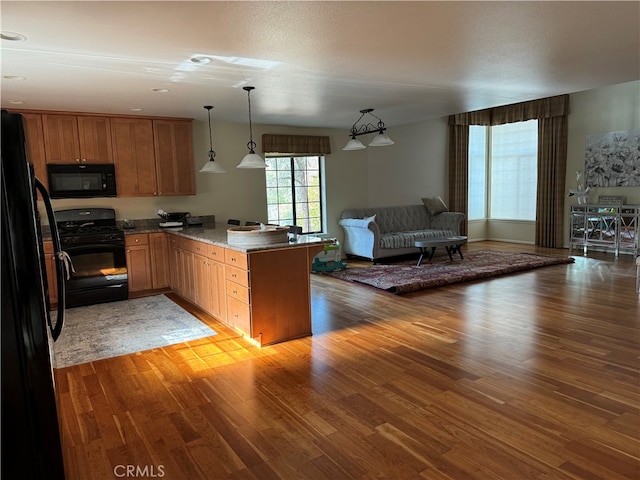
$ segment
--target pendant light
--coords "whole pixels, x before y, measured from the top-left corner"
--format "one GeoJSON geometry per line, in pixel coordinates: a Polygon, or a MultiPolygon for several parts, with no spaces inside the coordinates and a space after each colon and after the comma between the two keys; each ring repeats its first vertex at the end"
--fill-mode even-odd
{"type": "Polygon", "coordinates": [[[366,148],[362,142],[355,137],[368,134],[375,132],[379,134],[375,136],[369,144],[369,146],[384,146],[393,145],[394,141],[389,138],[385,133],[386,129],[384,122],[378,117],[372,113],[374,109],[370,108],[360,110],[361,115],[351,128],[349,134],[351,138],[342,149],[347,151],[363,149],[366,148]],[[370,115],[379,121],[375,124],[368,122],[358,126],[358,122],[362,120],[365,115],[370,115]]]}
{"type": "Polygon", "coordinates": [[[210,138],[210,149],[208,153],[209,160],[206,162],[200,170],[201,173],[226,173],[226,170],[221,166],[219,162],[215,162],[215,157],[216,155],[212,145],[212,139],[211,120],[210,113],[214,106],[203,106],[208,112],[209,140],[210,138]]]}
{"type": "Polygon", "coordinates": [[[266,164],[263,158],[256,154],[254,150],[256,145],[252,137],[252,128],[251,109],[250,92],[256,87],[250,86],[246,86],[242,88],[247,92],[249,109],[249,119],[250,141],[246,144],[249,150],[249,154],[245,155],[241,162],[236,168],[266,168],[266,164]]]}

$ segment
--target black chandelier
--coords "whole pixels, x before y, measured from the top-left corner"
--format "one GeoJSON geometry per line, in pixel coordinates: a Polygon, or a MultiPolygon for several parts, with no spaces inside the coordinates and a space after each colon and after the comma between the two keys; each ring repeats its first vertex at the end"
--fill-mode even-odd
{"type": "Polygon", "coordinates": [[[369,144],[369,146],[384,146],[393,145],[394,143],[384,132],[386,131],[386,127],[382,119],[373,114],[374,109],[370,108],[360,110],[361,115],[353,125],[350,130],[349,134],[351,138],[342,150],[357,150],[367,148],[355,137],[362,135],[368,134],[376,132],[378,133],[369,144]],[[364,123],[358,126],[358,124],[363,118],[367,114],[377,119],[376,125],[370,122],[364,123]]]}

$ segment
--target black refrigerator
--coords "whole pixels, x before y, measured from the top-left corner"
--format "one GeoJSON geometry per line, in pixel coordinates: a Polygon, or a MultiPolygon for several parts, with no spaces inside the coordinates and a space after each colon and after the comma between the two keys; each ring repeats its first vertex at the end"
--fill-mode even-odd
{"type": "Polygon", "coordinates": [[[53,341],[61,334],[64,312],[64,283],[61,260],[56,260],[57,285],[47,285],[41,229],[37,206],[36,191],[41,194],[49,220],[55,252],[60,252],[60,243],[51,206],[46,190],[33,174],[33,168],[28,162],[22,116],[2,110],[1,141],[1,239],[2,243],[1,286],[2,303],[1,332],[1,477],[9,479],[65,479],[53,371],[53,341]],[[49,287],[58,289],[58,312],[51,314],[48,296],[49,287]]]}

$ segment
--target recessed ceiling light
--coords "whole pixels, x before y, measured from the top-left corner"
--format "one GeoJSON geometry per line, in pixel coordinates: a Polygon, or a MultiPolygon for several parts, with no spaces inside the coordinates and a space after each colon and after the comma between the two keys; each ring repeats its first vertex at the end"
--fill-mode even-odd
{"type": "Polygon", "coordinates": [[[211,59],[209,57],[203,56],[195,56],[190,59],[192,61],[190,62],[201,64],[207,64],[211,63],[211,59]]]}
{"type": "Polygon", "coordinates": [[[165,93],[169,92],[169,89],[165,88],[153,88],[152,91],[156,93],[165,93]]]}
{"type": "Polygon", "coordinates": [[[18,105],[22,105],[24,102],[20,100],[10,100],[9,103],[11,104],[18,105]]]}
{"type": "Polygon", "coordinates": [[[26,77],[17,75],[3,75],[2,79],[3,78],[7,80],[26,80],[26,77]]]}
{"type": "Polygon", "coordinates": [[[28,38],[27,37],[19,33],[11,32],[1,32],[0,35],[0,39],[4,40],[13,41],[24,41],[28,38]]]}
{"type": "Polygon", "coordinates": [[[136,112],[144,110],[142,108],[138,107],[133,107],[129,110],[133,111],[137,111],[136,112]]]}

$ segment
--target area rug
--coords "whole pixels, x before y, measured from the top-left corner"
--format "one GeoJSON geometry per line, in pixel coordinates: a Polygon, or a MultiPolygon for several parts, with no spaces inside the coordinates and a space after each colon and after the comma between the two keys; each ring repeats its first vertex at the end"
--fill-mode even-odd
{"type": "Polygon", "coordinates": [[[492,251],[476,251],[466,253],[463,260],[456,256],[452,262],[447,256],[437,257],[430,262],[424,260],[421,266],[400,264],[390,265],[374,265],[370,267],[358,267],[324,274],[338,279],[365,284],[370,286],[388,291],[394,294],[400,294],[442,286],[455,283],[466,282],[531,269],[553,265],[573,263],[574,259],[570,257],[557,257],[523,253],[516,253],[492,251]]]}
{"type": "Polygon", "coordinates": [[[66,309],[62,333],[54,345],[56,367],[60,368],[193,340],[217,334],[213,330],[164,295],[154,296],[66,309]]]}

